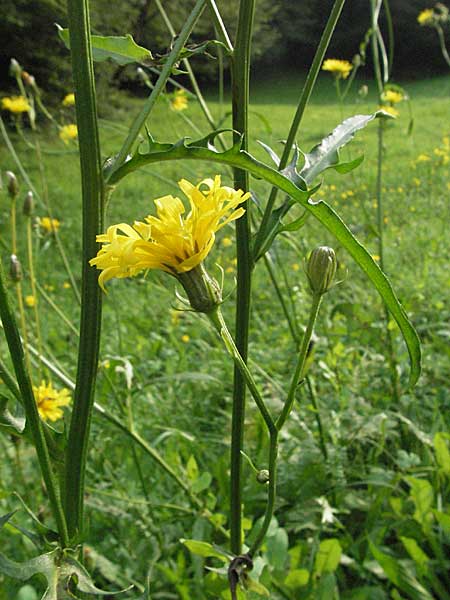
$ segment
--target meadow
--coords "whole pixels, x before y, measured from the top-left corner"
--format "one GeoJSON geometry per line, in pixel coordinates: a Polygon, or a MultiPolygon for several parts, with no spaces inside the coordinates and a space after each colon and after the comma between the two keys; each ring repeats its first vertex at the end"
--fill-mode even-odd
{"type": "MultiPolygon", "coordinates": [[[[385,123],[382,180],[385,270],[422,342],[423,372],[414,390],[408,389],[408,353],[394,320],[385,321],[381,300],[343,248],[310,216],[299,230],[280,234],[267,256],[255,266],[248,363],[266,404],[275,414],[281,410],[312,299],[305,273],[305,257],[318,245],[334,246],[338,260],[337,283],[325,296],[316,325],[310,366],[287,424],[279,436],[278,491],[274,515],[253,570],[255,582],[244,598],[377,600],[449,598],[450,516],[449,377],[448,240],[450,177],[450,77],[401,82],[411,100],[398,105],[399,117],[385,123]],[[385,327],[392,333],[401,395],[392,399],[385,327]]],[[[174,291],[183,292],[165,273],[151,271],[135,278],[110,281],[103,299],[102,338],[87,471],[86,508],[88,526],[84,544],[84,563],[98,587],[109,590],[136,586],[119,598],[153,598],[192,600],[231,598],[223,577],[224,557],[210,543],[227,548],[230,426],[233,364],[206,318],[180,308],[174,291]],[[179,539],[203,541],[206,545],[182,544],[179,539]],[[172,473],[183,481],[188,491],[180,487],[172,473]]],[[[75,378],[80,309],[68,273],[79,288],[82,232],[79,163],[76,141],[64,145],[53,126],[40,123],[38,133],[43,162],[39,165],[29,130],[19,136],[5,119],[22,166],[41,197],[45,184],[68,264],[64,266],[55,236],[35,227],[33,239],[42,342],[56,382],[70,388],[75,378]]],[[[341,152],[346,161],[364,154],[363,164],[348,174],[325,171],[313,199],[330,203],[376,260],[377,122],[363,128],[341,152]]],[[[50,519],[33,447],[6,428],[0,439],[2,450],[0,505],[2,514],[22,508],[2,530],[2,553],[19,562],[29,557],[33,541],[16,527],[31,528],[33,518],[22,506],[30,504],[44,526],[50,519]]],[[[142,219],[154,210],[153,199],[179,192],[177,183],[182,177],[194,183],[221,173],[223,185],[232,185],[231,173],[225,166],[191,160],[149,165],[120,183],[106,209],[106,225],[142,219]]],[[[301,75],[268,73],[264,81],[251,81],[249,153],[267,163],[268,157],[258,140],[281,154],[302,85],[301,75]]],[[[306,153],[348,116],[373,113],[379,107],[373,82],[357,78],[344,104],[337,103],[330,74],[321,73],[295,140],[306,153]],[[368,95],[357,94],[367,84],[368,95]]],[[[243,529],[254,538],[266,506],[266,485],[255,476],[267,467],[268,441],[261,416],[249,395],[245,423],[243,529]]],[[[199,104],[191,97],[186,111],[172,111],[168,99],[161,96],[146,126],[157,141],[173,143],[185,136],[198,139],[210,131],[199,104]]],[[[100,104],[100,132],[104,158],[113,154],[143,100],[124,92],[114,92],[100,104]]],[[[233,324],[236,266],[234,225],[222,228],[206,265],[217,280],[224,271],[224,319],[233,324]]],[[[26,584],[0,574],[0,600],[35,600],[46,586],[36,577],[26,584]]],[[[8,265],[11,236],[10,202],[3,177],[0,223],[3,265],[8,265]]],[[[205,94],[214,120],[229,129],[232,121],[214,91],[205,94]]],[[[1,147],[0,170],[16,172],[22,199],[29,189],[6,147],[1,147]]],[[[252,203],[262,206],[267,195],[267,182],[251,178],[252,203]]],[[[17,211],[18,256],[26,256],[26,217],[17,211]]],[[[26,307],[30,344],[38,345],[32,307],[26,307]]],[[[23,295],[32,295],[24,259],[23,295]]],[[[48,217],[48,209],[37,201],[34,216],[48,217]]],[[[33,358],[35,378],[47,368],[33,358]]],[[[62,114],[67,123],[74,119],[68,108],[62,114]]],[[[6,362],[6,346],[1,339],[2,356],[6,362]]]]}

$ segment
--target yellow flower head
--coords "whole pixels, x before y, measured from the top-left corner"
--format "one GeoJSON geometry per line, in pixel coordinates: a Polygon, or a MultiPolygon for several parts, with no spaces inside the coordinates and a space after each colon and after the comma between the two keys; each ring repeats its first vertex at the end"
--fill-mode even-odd
{"type": "Polygon", "coordinates": [[[66,107],[74,106],[75,102],[75,97],[74,93],[70,93],[66,95],[63,100],[62,103],[63,106],[66,107]]]}
{"type": "Polygon", "coordinates": [[[184,90],[181,89],[174,92],[171,102],[171,106],[172,110],[177,111],[182,111],[188,108],[188,99],[184,90]]]}
{"type": "Polygon", "coordinates": [[[97,241],[103,244],[96,257],[90,260],[90,264],[103,271],[99,277],[99,285],[105,290],[104,285],[110,279],[116,277],[120,278],[132,276],[146,269],[159,269],[175,275],[189,272],[202,263],[210,251],[215,241],[215,233],[228,223],[240,217],[245,212],[243,208],[238,206],[249,198],[250,194],[221,185],[221,179],[218,174],[214,179],[205,179],[195,186],[186,180],[180,180],[179,186],[189,200],[190,210],[186,217],[184,204],[179,198],[169,195],[155,200],[157,216],[146,216],[145,223],[136,221],[133,226],[123,223],[109,227],[105,234],[97,236],[97,241]]]}
{"type": "Polygon", "coordinates": [[[346,79],[349,75],[352,69],[353,69],[353,65],[349,61],[345,60],[333,59],[326,59],[322,66],[322,70],[328,71],[332,73],[338,79],[346,79]]]}
{"type": "Polygon", "coordinates": [[[53,422],[59,419],[63,416],[63,412],[60,407],[69,405],[71,400],[69,389],[64,388],[59,391],[53,388],[53,387],[50,381],[47,385],[45,381],[41,381],[41,386],[33,386],[33,390],[38,408],[39,415],[44,421],[49,420],[53,422]]]}
{"type": "Polygon", "coordinates": [[[396,117],[400,114],[398,110],[392,106],[388,105],[383,105],[379,106],[379,109],[389,114],[394,117],[396,117]]]}
{"type": "Polygon", "coordinates": [[[388,89],[382,93],[381,98],[382,101],[391,104],[391,105],[396,104],[404,100],[404,95],[400,92],[388,89]]]}
{"type": "Polygon", "coordinates": [[[27,99],[23,96],[13,96],[11,97],[6,97],[2,99],[2,109],[7,110],[15,114],[19,114],[24,112],[28,112],[31,108],[29,104],[27,99]]]}
{"type": "Polygon", "coordinates": [[[36,306],[37,302],[36,297],[33,295],[29,295],[25,296],[25,302],[26,306],[31,308],[35,306],[36,306]]]}
{"type": "Polygon", "coordinates": [[[431,9],[426,9],[420,12],[420,13],[417,18],[418,23],[422,26],[429,26],[433,24],[434,20],[434,10],[430,8],[431,9]]]}
{"type": "Polygon", "coordinates": [[[78,135],[77,125],[73,124],[69,124],[62,127],[59,134],[60,139],[66,144],[68,144],[70,140],[76,139],[78,135]]]}
{"type": "Polygon", "coordinates": [[[60,226],[60,222],[59,220],[55,218],[51,219],[51,218],[47,216],[45,217],[40,218],[39,223],[40,226],[44,233],[53,233],[58,231],[60,226]]]}

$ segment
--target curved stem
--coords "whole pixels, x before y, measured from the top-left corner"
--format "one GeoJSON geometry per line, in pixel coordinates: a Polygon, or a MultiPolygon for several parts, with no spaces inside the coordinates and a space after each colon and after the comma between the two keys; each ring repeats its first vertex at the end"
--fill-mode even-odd
{"type": "Polygon", "coordinates": [[[450,57],[446,47],[444,33],[442,28],[438,25],[437,24],[436,29],[436,30],[438,34],[440,45],[441,51],[445,61],[450,68],[450,57]]]}

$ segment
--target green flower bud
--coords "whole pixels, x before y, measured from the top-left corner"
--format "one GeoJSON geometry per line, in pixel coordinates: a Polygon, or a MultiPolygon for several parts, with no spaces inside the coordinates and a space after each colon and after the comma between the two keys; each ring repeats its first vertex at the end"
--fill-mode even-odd
{"type": "Polygon", "coordinates": [[[19,282],[22,278],[22,269],[21,264],[19,260],[15,254],[12,254],[10,258],[10,275],[11,279],[15,282],[19,282]]]}
{"type": "Polygon", "coordinates": [[[335,253],[332,248],[325,246],[319,246],[311,252],[307,265],[306,272],[311,290],[315,294],[321,295],[327,292],[331,287],[337,268],[337,261],[335,253]]]}
{"type": "Polygon", "coordinates": [[[259,470],[256,476],[256,479],[258,483],[265,484],[269,482],[270,476],[269,470],[265,469],[259,470]]]}
{"type": "Polygon", "coordinates": [[[209,313],[222,302],[221,290],[217,281],[209,276],[202,264],[200,264],[188,272],[176,274],[176,278],[180,281],[188,297],[192,309],[198,312],[209,313]]]}
{"type": "Polygon", "coordinates": [[[12,199],[13,199],[17,196],[19,191],[19,187],[17,179],[15,175],[12,171],[6,171],[7,182],[7,186],[8,192],[11,198],[12,199]]]}
{"type": "Polygon", "coordinates": [[[23,212],[24,216],[30,217],[33,215],[34,211],[34,199],[33,194],[30,190],[26,196],[23,205],[23,212]]]}
{"type": "Polygon", "coordinates": [[[12,58],[11,57],[9,70],[11,77],[16,77],[21,75],[22,69],[20,65],[16,59],[12,58]]]}

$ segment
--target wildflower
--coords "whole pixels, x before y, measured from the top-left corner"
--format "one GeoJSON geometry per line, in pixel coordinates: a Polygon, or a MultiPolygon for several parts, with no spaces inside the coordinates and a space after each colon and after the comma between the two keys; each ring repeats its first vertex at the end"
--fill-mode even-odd
{"type": "Polygon", "coordinates": [[[400,115],[399,111],[392,106],[388,105],[381,105],[380,107],[379,105],[379,110],[381,110],[387,113],[393,117],[396,117],[400,115]]]}
{"type": "Polygon", "coordinates": [[[22,269],[20,261],[16,255],[12,254],[10,257],[10,276],[13,282],[19,282],[22,278],[22,269]]]}
{"type": "Polygon", "coordinates": [[[33,215],[34,209],[34,199],[32,191],[28,191],[25,197],[23,205],[23,212],[24,216],[30,217],[33,215]]]}
{"type": "Polygon", "coordinates": [[[75,97],[74,93],[68,93],[64,98],[62,102],[62,104],[64,107],[68,107],[76,105],[75,104],[75,97]]]}
{"type": "Polygon", "coordinates": [[[7,185],[8,194],[12,200],[16,198],[19,192],[19,185],[17,179],[15,175],[12,171],[6,171],[7,185]]]}
{"type": "Polygon", "coordinates": [[[337,261],[335,253],[332,248],[325,246],[319,246],[312,251],[307,262],[306,273],[312,293],[316,295],[322,295],[330,290],[337,268],[337,261]]]}
{"type": "Polygon", "coordinates": [[[36,297],[33,295],[29,295],[25,296],[25,305],[28,307],[33,308],[37,303],[36,297]]]}
{"type": "Polygon", "coordinates": [[[60,139],[66,144],[68,144],[70,140],[76,139],[78,135],[77,125],[73,124],[69,124],[62,127],[59,134],[60,139]]]}
{"type": "Polygon", "coordinates": [[[419,13],[418,17],[417,18],[418,23],[422,26],[432,26],[434,22],[434,10],[430,8],[431,9],[425,9],[419,13]]]}
{"type": "Polygon", "coordinates": [[[222,246],[226,248],[232,246],[233,244],[232,240],[228,237],[224,237],[222,240],[222,246]]]}
{"type": "Polygon", "coordinates": [[[328,71],[332,73],[338,79],[346,79],[349,75],[352,69],[353,69],[353,65],[349,61],[345,60],[333,59],[326,59],[322,66],[322,70],[328,71]]]}
{"type": "Polygon", "coordinates": [[[182,111],[188,109],[188,99],[186,93],[183,89],[180,89],[175,91],[171,100],[171,106],[172,110],[177,111],[182,111]]]}
{"type": "Polygon", "coordinates": [[[181,341],[184,343],[188,343],[190,340],[190,336],[186,334],[185,334],[181,336],[181,341]]]}
{"type": "Polygon", "coordinates": [[[64,415],[60,407],[69,405],[71,400],[69,390],[65,388],[59,391],[53,388],[51,381],[47,384],[43,379],[39,387],[33,385],[33,390],[38,408],[39,415],[44,421],[49,420],[53,422],[59,419],[64,415]]]}
{"type": "Polygon", "coordinates": [[[2,99],[2,109],[7,110],[14,114],[19,114],[30,111],[31,109],[27,99],[23,96],[13,96],[11,97],[6,97],[2,99]]]}
{"type": "Polygon", "coordinates": [[[24,84],[30,87],[34,87],[36,84],[34,76],[29,73],[26,71],[22,71],[21,76],[22,80],[24,84]]]}
{"type": "Polygon", "coordinates": [[[63,283],[63,288],[65,289],[69,289],[71,288],[71,284],[70,283],[66,281],[66,282],[63,283]]]}
{"type": "Polygon", "coordinates": [[[427,162],[431,160],[431,158],[426,154],[422,154],[424,153],[420,154],[419,155],[416,160],[418,161],[416,162],[427,162]]]}
{"type": "Polygon", "coordinates": [[[380,256],[376,254],[372,254],[371,256],[373,260],[378,262],[379,260],[380,262],[380,256]]]}
{"type": "Polygon", "coordinates": [[[381,100],[388,103],[392,105],[400,102],[404,100],[404,96],[401,92],[395,91],[391,89],[388,89],[383,92],[381,96],[381,100]]]}
{"type": "Polygon", "coordinates": [[[54,233],[58,231],[60,226],[60,222],[59,220],[55,218],[51,218],[47,216],[48,217],[43,217],[39,219],[39,224],[44,233],[54,233]]]}

